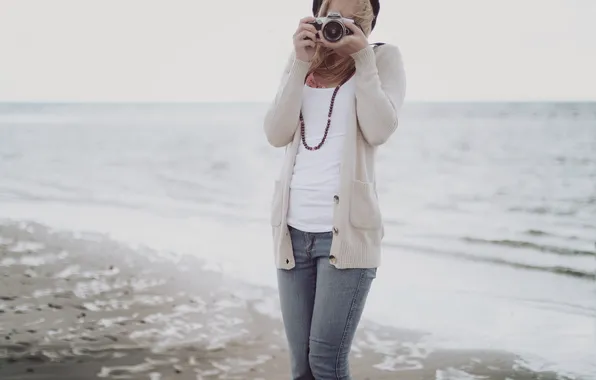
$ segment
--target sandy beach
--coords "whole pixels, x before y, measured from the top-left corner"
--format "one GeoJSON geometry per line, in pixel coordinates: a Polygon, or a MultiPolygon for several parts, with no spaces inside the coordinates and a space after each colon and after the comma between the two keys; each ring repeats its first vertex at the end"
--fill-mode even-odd
{"type": "MultiPolygon", "coordinates": [[[[97,234],[77,234],[53,231],[36,223],[6,222],[0,225],[0,374],[0,379],[82,379],[289,379],[287,352],[274,289],[245,285],[209,270],[198,259],[124,245],[97,234]]],[[[524,368],[516,355],[497,351],[436,351],[425,348],[423,332],[405,331],[379,326],[365,321],[353,347],[353,379],[562,379],[554,373],[537,373],[524,368]]]]}

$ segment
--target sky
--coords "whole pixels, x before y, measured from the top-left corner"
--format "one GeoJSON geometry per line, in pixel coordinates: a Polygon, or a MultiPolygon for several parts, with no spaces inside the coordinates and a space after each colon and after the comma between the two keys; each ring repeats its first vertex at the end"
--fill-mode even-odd
{"type": "MultiPolygon", "coordinates": [[[[310,14],[311,0],[192,0],[0,0],[0,101],[150,102],[239,101],[269,102],[275,94],[283,67],[292,48],[292,36],[300,18],[310,14]]],[[[401,49],[406,69],[408,101],[596,101],[596,0],[381,0],[381,12],[377,26],[369,40],[395,44],[401,49]]]]}

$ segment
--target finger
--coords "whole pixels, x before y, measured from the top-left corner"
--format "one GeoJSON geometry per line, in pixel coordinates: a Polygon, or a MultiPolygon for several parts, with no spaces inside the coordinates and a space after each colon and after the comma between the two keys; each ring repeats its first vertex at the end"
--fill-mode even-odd
{"type": "Polygon", "coordinates": [[[316,42],[312,40],[308,40],[301,40],[296,42],[296,46],[300,48],[304,48],[308,47],[315,48],[316,46],[316,42]]]}
{"type": "Polygon", "coordinates": [[[309,16],[310,17],[305,17],[300,20],[299,25],[315,21],[316,20],[315,17],[309,16]]]}
{"type": "Polygon", "coordinates": [[[364,36],[364,33],[362,29],[358,25],[353,22],[353,20],[350,20],[344,23],[344,25],[356,36],[364,36]]]}
{"type": "Polygon", "coordinates": [[[333,42],[329,41],[324,38],[321,39],[321,43],[326,47],[330,49],[336,49],[340,48],[346,44],[346,39],[347,41],[350,36],[344,36],[344,37],[339,40],[340,41],[333,42]]]}
{"type": "Polygon", "coordinates": [[[344,24],[346,27],[347,28],[354,32],[356,32],[356,30],[360,30],[360,28],[356,25],[354,21],[350,19],[344,19],[344,24]]]}
{"type": "Polygon", "coordinates": [[[306,39],[309,39],[314,41],[317,39],[316,34],[308,30],[303,30],[295,36],[295,39],[298,41],[306,39]]]}
{"type": "Polygon", "coordinates": [[[298,27],[298,31],[307,30],[312,32],[313,33],[317,33],[317,30],[314,25],[307,23],[303,24],[302,24],[298,27]]]}

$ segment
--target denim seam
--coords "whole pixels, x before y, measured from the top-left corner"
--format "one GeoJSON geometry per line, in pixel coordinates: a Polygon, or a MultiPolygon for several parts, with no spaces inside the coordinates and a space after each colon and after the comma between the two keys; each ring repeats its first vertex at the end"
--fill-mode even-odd
{"type": "Polygon", "coordinates": [[[304,232],[302,232],[302,234],[304,242],[304,248],[306,256],[310,259],[312,258],[311,253],[309,250],[310,245],[309,244],[309,234],[304,232]]]}
{"type": "Polygon", "coordinates": [[[339,365],[340,357],[342,353],[345,343],[346,336],[351,324],[356,301],[361,290],[361,286],[364,278],[365,271],[362,269],[356,290],[354,293],[351,304],[342,336],[338,352],[336,359],[336,366],[335,364],[336,371],[336,375],[337,379],[340,379],[339,369],[339,365]]]}

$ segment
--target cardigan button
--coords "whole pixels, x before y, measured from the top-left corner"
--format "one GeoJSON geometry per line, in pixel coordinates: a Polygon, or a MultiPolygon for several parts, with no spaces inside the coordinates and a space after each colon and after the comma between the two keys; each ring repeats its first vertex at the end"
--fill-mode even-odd
{"type": "Polygon", "coordinates": [[[286,264],[289,264],[290,262],[290,260],[288,259],[286,259],[286,264]]]}
{"type": "Polygon", "coordinates": [[[329,259],[330,263],[332,264],[336,264],[337,262],[337,260],[335,256],[331,255],[329,259]]]}
{"type": "Polygon", "coordinates": [[[338,204],[339,202],[339,197],[338,195],[334,195],[334,196],[333,198],[335,203],[338,204]]]}
{"type": "Polygon", "coordinates": [[[338,235],[339,233],[339,231],[337,227],[333,227],[333,233],[334,235],[338,235]]]}

